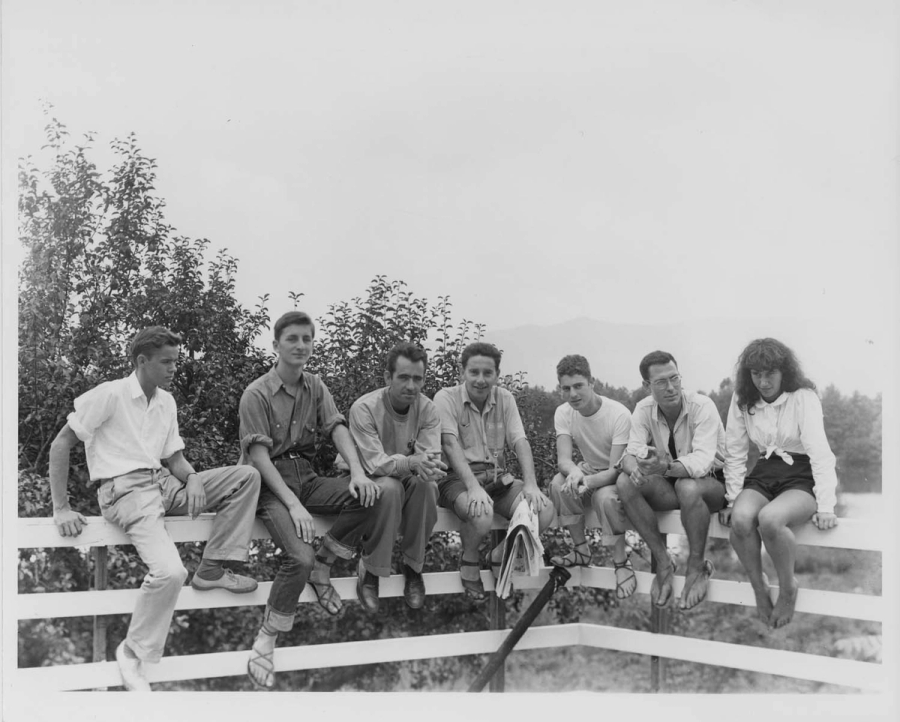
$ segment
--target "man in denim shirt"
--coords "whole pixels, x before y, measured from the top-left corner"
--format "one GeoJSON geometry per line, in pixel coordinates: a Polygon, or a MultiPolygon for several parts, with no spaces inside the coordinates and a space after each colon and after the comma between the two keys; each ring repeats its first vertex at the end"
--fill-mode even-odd
{"type": "Polygon", "coordinates": [[[256,687],[272,688],[275,683],[273,656],[278,633],[291,630],[298,601],[307,580],[311,584],[323,608],[331,615],[339,614],[342,602],[330,581],[330,568],[336,557],[351,558],[362,540],[363,559],[369,558],[384,537],[392,543],[402,499],[395,489],[382,489],[365,476],[343,415],[338,412],[330,392],[317,375],[303,371],[313,351],[315,328],[311,318],[303,312],[290,312],[279,318],[274,327],[274,348],[279,357],[275,367],[247,387],[240,401],[240,436],[243,461],[252,464],[260,473],[263,481],[257,514],[282,552],[282,560],[271,589],[262,626],[251,651],[247,670],[256,687]],[[340,454],[349,463],[349,477],[328,478],[318,476],[312,466],[317,431],[332,438],[340,454]],[[312,513],[338,516],[316,554],[311,546],[316,534],[312,513]]]}

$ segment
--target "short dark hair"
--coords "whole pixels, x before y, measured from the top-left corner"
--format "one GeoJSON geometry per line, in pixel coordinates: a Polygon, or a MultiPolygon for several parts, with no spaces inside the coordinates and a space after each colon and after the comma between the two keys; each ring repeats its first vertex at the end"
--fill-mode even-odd
{"type": "Polygon", "coordinates": [[[136,366],[139,355],[152,356],[154,352],[165,346],[179,346],[182,342],[182,336],[162,326],[152,326],[139,331],[133,338],[130,345],[130,353],[133,365],[136,366]]]}
{"type": "Polygon", "coordinates": [[[493,359],[495,363],[496,369],[499,373],[501,357],[501,352],[495,345],[485,342],[474,342],[465,347],[461,355],[460,362],[462,369],[465,370],[468,360],[473,356],[485,356],[493,359]]]}
{"type": "Polygon", "coordinates": [[[426,351],[410,342],[399,342],[392,347],[389,351],[386,358],[386,370],[392,378],[396,369],[398,357],[402,356],[413,363],[421,361],[427,370],[427,355],[426,351]]]}
{"type": "Polygon", "coordinates": [[[794,352],[782,342],[772,338],[765,338],[752,340],[741,353],[738,361],[736,373],[735,392],[738,407],[752,413],[752,408],[761,397],[759,392],[752,380],[751,371],[771,371],[776,370],[782,373],[781,391],[792,392],[804,388],[816,390],[815,384],[806,377],[794,352]]]}
{"type": "Polygon", "coordinates": [[[646,355],[639,364],[639,368],[642,379],[645,381],[649,381],[649,368],[653,365],[664,365],[670,362],[675,363],[677,369],[677,363],[673,355],[667,352],[657,350],[646,355]]]}
{"type": "Polygon", "coordinates": [[[286,327],[292,325],[307,325],[311,327],[312,331],[312,336],[315,337],[315,325],[312,319],[307,313],[299,311],[292,311],[284,314],[277,320],[274,326],[274,337],[276,341],[280,340],[281,334],[286,327]]]}
{"type": "Polygon", "coordinates": [[[557,377],[581,375],[590,380],[592,377],[589,363],[585,357],[581,355],[574,354],[563,357],[556,366],[557,377]]]}

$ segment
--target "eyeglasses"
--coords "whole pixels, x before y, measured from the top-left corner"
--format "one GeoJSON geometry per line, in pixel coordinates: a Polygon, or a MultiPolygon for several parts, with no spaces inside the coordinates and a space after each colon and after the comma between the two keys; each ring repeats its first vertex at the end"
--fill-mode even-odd
{"type": "Polygon", "coordinates": [[[678,388],[681,386],[682,376],[677,374],[664,379],[658,379],[650,383],[651,386],[656,389],[661,391],[666,389],[670,383],[671,383],[674,388],[678,388]]]}

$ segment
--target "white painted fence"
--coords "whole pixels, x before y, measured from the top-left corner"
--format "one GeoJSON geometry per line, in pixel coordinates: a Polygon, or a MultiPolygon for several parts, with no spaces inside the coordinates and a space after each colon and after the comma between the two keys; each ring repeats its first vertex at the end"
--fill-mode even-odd
{"type": "MultiPolygon", "coordinates": [[[[516,650],[580,645],[702,663],[884,692],[887,684],[880,664],[581,623],[529,628],[517,646],[516,650]]],[[[485,631],[357,642],[342,642],[277,649],[275,656],[276,669],[287,671],[495,652],[507,633],[504,629],[485,631]]],[[[137,589],[21,594],[17,596],[17,619],[22,620],[132,613],[137,589]]],[[[19,518],[17,546],[21,549],[59,547],[103,547],[129,543],[126,534],[100,517],[92,517],[78,538],[61,538],[51,518],[19,518]]],[[[17,684],[44,690],[94,689],[122,684],[114,661],[19,669],[17,684]]],[[[148,678],[152,683],[245,674],[247,651],[165,657],[158,665],[148,665],[148,678]]],[[[882,622],[886,612],[881,596],[800,589],[795,610],[808,613],[882,622]]],[[[822,532],[807,524],[795,530],[798,542],[804,545],[873,551],[881,551],[879,526],[857,520],[842,518],[834,529],[822,532]]],[[[264,605],[272,582],[263,582],[255,592],[238,596],[219,590],[197,593],[188,586],[180,593],[177,610],[264,605]]],[[[755,606],[754,596],[749,583],[714,579],[710,581],[707,602],[755,606]]],[[[206,514],[194,521],[184,517],[166,518],[166,526],[175,542],[206,541],[213,516],[206,514]]],[[[573,568],[569,586],[615,589],[615,577],[611,567],[573,568]]],[[[458,572],[425,573],[428,595],[455,594],[463,591],[458,572]]],[[[677,512],[658,513],[661,532],[684,535],[677,512]]],[[[538,577],[515,577],[516,589],[538,589],[548,581],[550,568],[544,568],[538,577]]],[[[397,574],[380,582],[381,597],[402,596],[403,576],[397,574]]],[[[355,600],[355,577],[334,578],[334,585],[343,600],[355,600]]],[[[441,508],[435,531],[458,530],[458,522],[453,514],[441,508]]],[[[653,575],[637,571],[638,593],[648,594],[653,575]]],[[[728,538],[728,532],[713,517],[709,537],[728,538]]],[[[325,533],[332,523],[328,518],[316,518],[318,534],[325,533]]],[[[485,588],[492,591],[495,582],[490,571],[481,572],[485,588]]],[[[265,527],[257,520],[253,538],[269,538],[265,527]]],[[[300,602],[316,602],[315,595],[307,586],[300,602]]],[[[685,578],[675,576],[675,594],[680,593],[685,578]]],[[[503,529],[503,522],[495,520],[494,528],[503,529]]]]}

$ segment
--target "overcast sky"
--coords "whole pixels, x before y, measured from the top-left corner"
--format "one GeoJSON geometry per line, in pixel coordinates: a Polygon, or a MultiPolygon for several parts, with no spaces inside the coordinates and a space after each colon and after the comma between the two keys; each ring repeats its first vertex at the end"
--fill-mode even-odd
{"type": "Polygon", "coordinates": [[[305,292],[304,307],[318,318],[331,304],[361,294],[376,273],[405,281],[418,296],[450,295],[458,315],[498,329],[584,317],[633,323],[762,317],[834,318],[882,344],[898,277],[898,40],[896,4],[888,2],[514,2],[161,2],[4,0],[6,141],[14,156],[37,154],[43,141],[41,100],[50,101],[73,135],[95,130],[98,149],[134,130],[144,151],[159,161],[158,191],[167,201],[167,219],[183,235],[207,238],[239,257],[238,295],[246,305],[268,292],[273,316],[289,309],[288,291],[305,292]]]}

